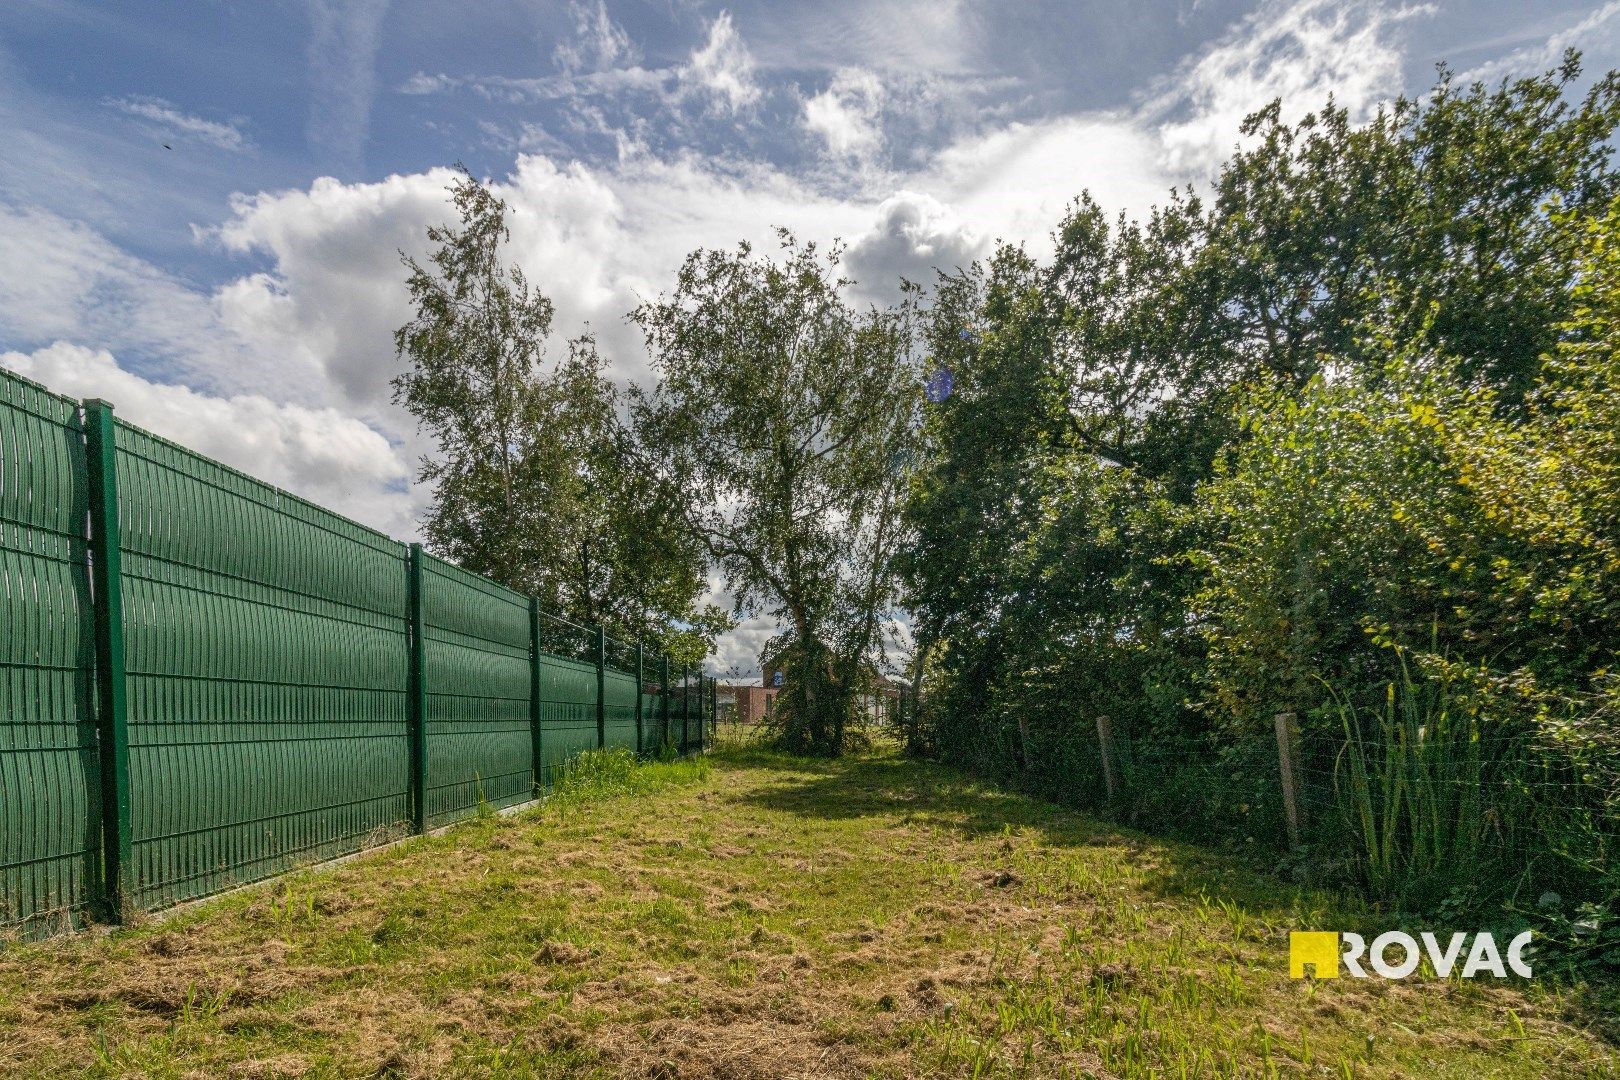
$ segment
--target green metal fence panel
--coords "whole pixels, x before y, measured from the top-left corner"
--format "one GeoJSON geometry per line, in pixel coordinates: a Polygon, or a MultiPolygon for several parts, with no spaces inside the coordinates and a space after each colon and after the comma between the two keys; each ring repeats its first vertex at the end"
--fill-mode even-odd
{"type": "Polygon", "coordinates": [[[102,401],[79,404],[0,371],[0,926],[46,933],[111,900],[114,914],[186,900],[378,843],[410,830],[414,812],[439,825],[487,804],[523,802],[573,756],[602,744],[656,753],[667,743],[701,746],[701,684],[671,673],[666,659],[537,609],[533,601],[386,537],[117,419],[102,401]],[[423,769],[413,765],[413,729],[419,733],[423,769]]]}
{"type": "Polygon", "coordinates": [[[605,745],[636,751],[636,676],[632,673],[609,668],[605,676],[605,745]]]}
{"type": "Polygon", "coordinates": [[[680,753],[684,756],[692,752],[693,728],[692,710],[693,700],[693,684],[689,669],[683,666],[677,690],[678,696],[678,731],[677,742],[680,753]]]}
{"type": "Polygon", "coordinates": [[[496,809],[529,800],[533,793],[530,711],[530,619],[528,598],[429,555],[423,565],[424,660],[427,689],[426,742],[426,811],[429,828],[465,816],[485,804],[496,809]]]}
{"type": "Polygon", "coordinates": [[[643,696],[643,717],[642,740],[640,751],[643,755],[656,756],[664,745],[666,733],[662,707],[662,694],[654,672],[648,671],[643,696]]]}
{"type": "Polygon", "coordinates": [[[597,748],[596,681],[596,663],[542,653],[540,669],[541,730],[543,775],[540,782],[548,790],[559,777],[561,767],[575,755],[597,748]]]}
{"type": "Polygon", "coordinates": [[[409,816],[408,791],[406,548],[384,536],[120,421],[117,452],[133,815],[133,903],[145,908],[175,902],[281,872],[292,865],[362,848],[385,837],[409,816]]]}
{"type": "Polygon", "coordinates": [[[46,932],[79,917],[92,898],[100,848],[97,753],[93,689],[93,629],[86,552],[87,477],[83,436],[76,403],[12,375],[0,371],[0,925],[23,925],[25,933],[46,932]]]}

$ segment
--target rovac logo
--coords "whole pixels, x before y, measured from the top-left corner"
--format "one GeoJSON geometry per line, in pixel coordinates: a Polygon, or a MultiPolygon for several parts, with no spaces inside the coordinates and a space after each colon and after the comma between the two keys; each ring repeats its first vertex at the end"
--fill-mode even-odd
{"type": "Polygon", "coordinates": [[[1379,934],[1368,944],[1362,935],[1347,932],[1295,931],[1290,933],[1290,976],[1304,979],[1308,967],[1317,979],[1338,979],[1342,967],[1353,978],[1368,978],[1372,974],[1391,979],[1404,979],[1416,972],[1426,955],[1437,978],[1448,978],[1461,960],[1461,977],[1472,978],[1484,973],[1506,979],[1509,970],[1523,978],[1532,978],[1532,968],[1524,956],[1533,936],[1529,930],[1512,937],[1504,954],[1492,933],[1452,933],[1443,948],[1434,932],[1421,932],[1421,945],[1409,934],[1398,930],[1379,934]]]}

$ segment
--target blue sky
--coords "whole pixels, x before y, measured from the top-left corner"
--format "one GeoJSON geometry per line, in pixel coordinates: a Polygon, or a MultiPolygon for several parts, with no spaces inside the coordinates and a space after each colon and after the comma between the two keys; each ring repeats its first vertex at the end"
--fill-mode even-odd
{"type": "MultiPolygon", "coordinates": [[[[420,251],[426,225],[445,219],[445,167],[458,160],[498,182],[514,208],[512,256],[558,304],[558,338],[590,325],[623,379],[643,378],[647,363],[623,313],[666,286],[685,251],[767,238],[778,224],[815,239],[843,238],[861,298],[884,299],[898,278],[968,263],[1003,238],[1041,250],[1066,201],[1087,188],[1107,207],[1141,213],[1172,184],[1205,182],[1234,143],[1242,114],[1281,94],[1297,114],[1332,94],[1359,115],[1430,84],[1437,61],[1485,80],[1550,68],[1566,46],[1584,50],[1590,73],[1620,65],[1620,4],[1492,0],[1123,0],[1011,4],[894,0],[816,4],[501,0],[463,5],[392,0],[284,0],[115,3],[9,0],[0,18],[0,363],[72,395],[107,397],[130,419],[405,538],[425,498],[409,481],[422,442],[388,398],[393,330],[407,315],[397,250],[420,251]]],[[[749,670],[769,626],[755,619],[725,641],[714,670],[749,670]]]]}

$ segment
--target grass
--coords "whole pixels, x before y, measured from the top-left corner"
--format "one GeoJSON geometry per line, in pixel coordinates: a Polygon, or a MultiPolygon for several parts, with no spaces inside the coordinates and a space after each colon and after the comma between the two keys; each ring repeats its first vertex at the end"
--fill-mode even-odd
{"type": "Polygon", "coordinates": [[[1200,849],[1153,840],[881,750],[843,763],[808,762],[732,746],[705,760],[636,766],[604,759],[582,763],[555,804],[520,815],[486,817],[331,868],[305,872],[141,927],[0,951],[0,1075],[181,1076],[1223,1076],[1614,1076],[1620,1067],[1580,988],[1464,981],[1291,981],[1286,975],[1289,928],[1357,929],[1372,918],[1328,895],[1297,889],[1200,849]]]}

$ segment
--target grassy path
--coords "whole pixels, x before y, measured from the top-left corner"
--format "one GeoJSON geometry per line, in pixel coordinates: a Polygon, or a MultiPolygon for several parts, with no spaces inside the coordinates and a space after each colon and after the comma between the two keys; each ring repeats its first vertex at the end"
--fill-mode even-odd
{"type": "Polygon", "coordinates": [[[637,769],[634,794],[486,820],[198,907],[160,924],[0,952],[0,1075],[273,1076],[607,1075],[698,1077],[1059,1075],[1560,1076],[1617,1076],[1615,1049],[1586,1027],[1572,992],[1465,982],[1289,981],[1286,970],[1287,929],[1343,925],[1329,898],[1261,880],[1217,856],[1114,831],[1097,822],[887,755],[825,765],[730,749],[706,761],[637,769]]]}

